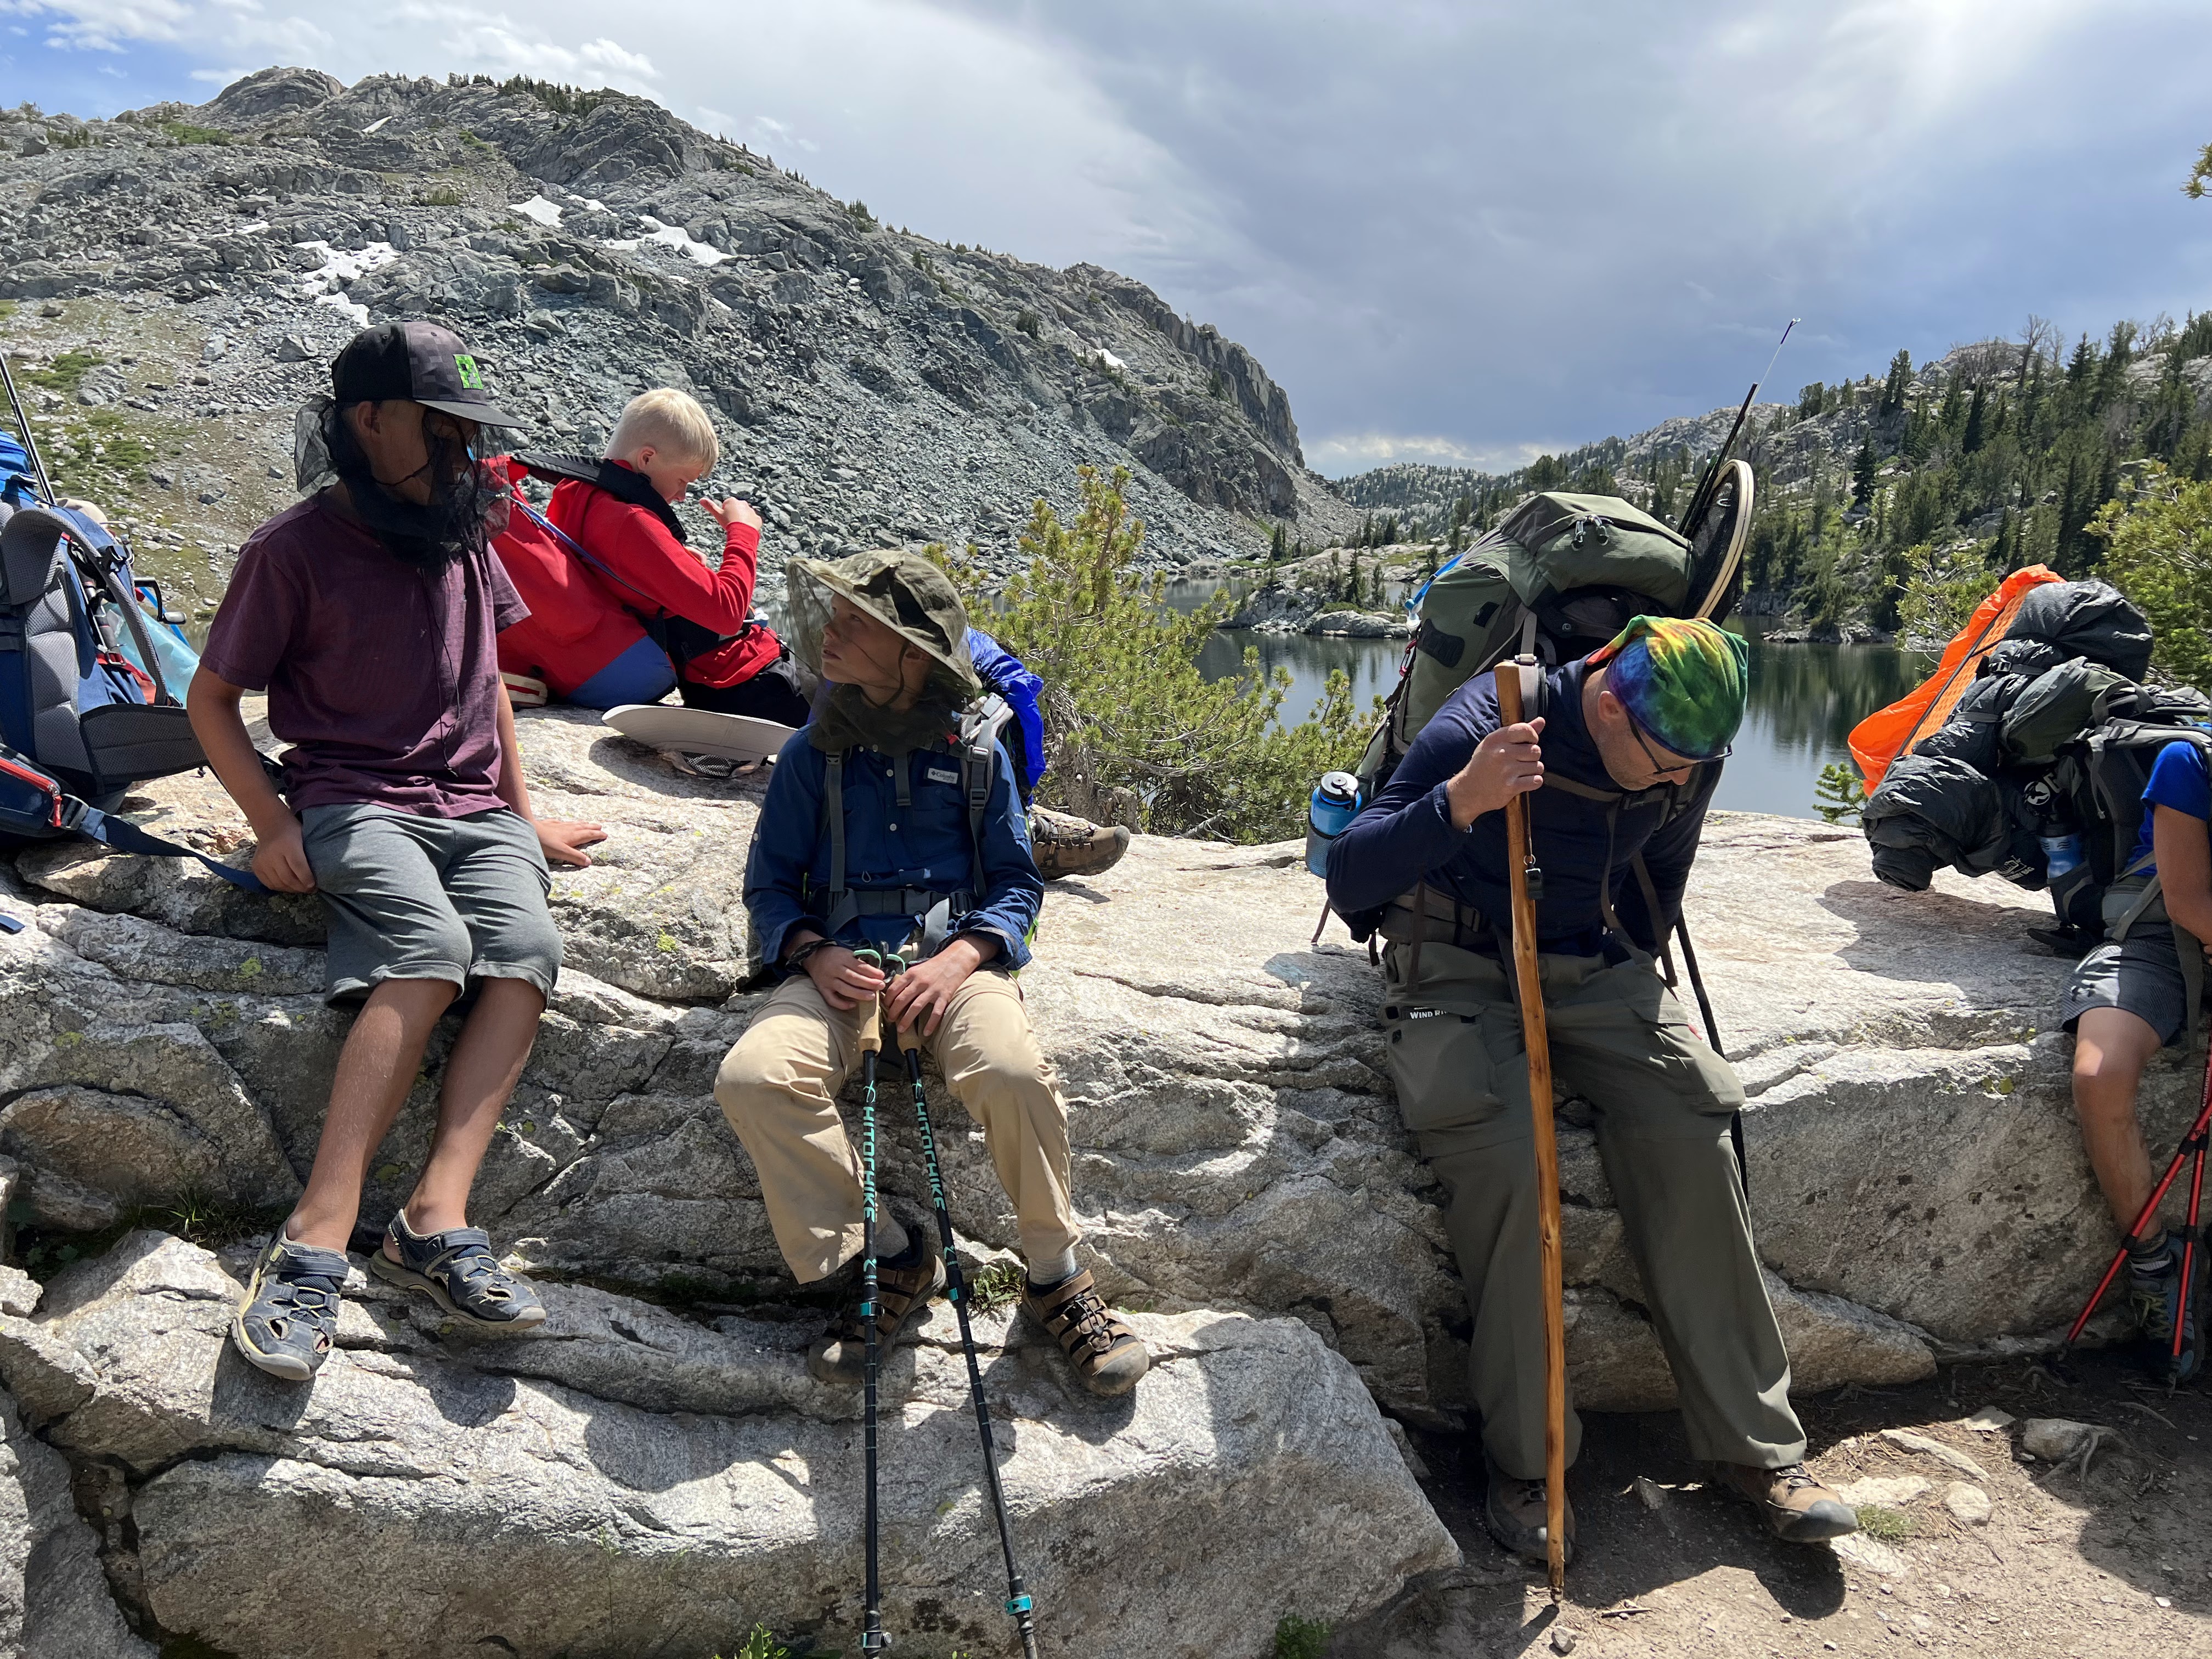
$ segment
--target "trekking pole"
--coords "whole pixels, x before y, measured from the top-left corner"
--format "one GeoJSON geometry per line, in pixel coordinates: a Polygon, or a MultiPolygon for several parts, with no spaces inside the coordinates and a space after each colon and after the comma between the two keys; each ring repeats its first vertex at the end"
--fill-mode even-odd
{"type": "Polygon", "coordinates": [[[1735,448],[1753,402],[1799,319],[1792,317],[1788,323],[1765,369],[1747,392],[1724,443],[1704,471],[1677,532],[1687,539],[1692,539],[1717,495],[1721,475],[1735,448]]]}
{"type": "MultiPolygon", "coordinates": [[[[1723,1060],[1727,1058],[1715,1021],[1712,1006],[1700,972],[1685,917],[1678,915],[1674,929],[1682,948],[1685,967],[1704,1025],[1704,1033],[1708,1044],[1723,1060]]],[[[1741,1110],[1732,1113],[1729,1127],[1731,1144],[1738,1166],[1740,1188],[1748,1207],[1747,1156],[1741,1110]]]]}
{"type": "Polygon", "coordinates": [[[2080,1336],[2124,1265],[2131,1249],[2140,1243],[2186,1159],[2193,1163],[2187,1224],[2183,1232],[2181,1293],[2174,1324],[2171,1358],[2178,1363],[2187,1327],[2188,1304],[2195,1262],[2208,1146],[2212,1146],[2212,1051],[2209,1051],[2202,1106],[2199,1114],[2125,1236],[2100,1281],[2069,1330],[2063,1346],[2069,1349],[2080,1336]]]}
{"type": "Polygon", "coordinates": [[[8,366],[4,349],[0,349],[0,383],[4,383],[6,393],[19,429],[22,434],[26,452],[31,462],[46,502],[50,506],[58,504],[36,441],[8,366]]]}
{"type": "MultiPolygon", "coordinates": [[[[1016,1620],[1025,1659],[1040,1659],[1033,1615],[1033,1598],[1026,1592],[1016,1556],[1010,1519],[995,1458],[994,1441],[971,1326],[963,1272],[958,1259],[926,1097],[921,1067],[920,1018],[917,1013],[908,1024],[897,1026],[897,1039],[911,1085],[919,1133],[946,1267],[948,1298],[955,1308],[979,1432],[986,1484],[994,1512],[1007,1573],[1006,1613],[1016,1620]]],[[[886,957],[887,989],[906,966],[900,956],[886,957]]]]}
{"type": "MultiPolygon", "coordinates": [[[[1565,1559],[1565,1364],[1562,1243],[1558,1150],[1553,1114],[1553,1083],[1536,933],[1535,901],[1541,890],[1541,872],[1531,851],[1528,795],[1516,793],[1507,804],[1508,871],[1511,899],[1512,947],[1530,1093],[1538,1210],[1540,1267],[1545,1331],[1547,1540],[1547,1577],[1554,1606],[1564,1598],[1565,1559]]],[[[1520,724],[1539,669],[1533,653],[1525,649],[1513,662],[1499,666],[1494,677],[1502,722],[1508,726],[1520,724]]]]}
{"type": "MultiPolygon", "coordinates": [[[[880,992],[866,1005],[860,1032],[863,1092],[863,1292],[861,1315],[864,1324],[865,1601],[861,1652],[865,1656],[881,1652],[890,1645],[881,1623],[879,1582],[878,1436],[878,1269],[877,1223],[877,1095],[882,1011],[880,992]]],[[[883,956],[870,948],[854,953],[860,963],[881,969],[883,956]]]]}

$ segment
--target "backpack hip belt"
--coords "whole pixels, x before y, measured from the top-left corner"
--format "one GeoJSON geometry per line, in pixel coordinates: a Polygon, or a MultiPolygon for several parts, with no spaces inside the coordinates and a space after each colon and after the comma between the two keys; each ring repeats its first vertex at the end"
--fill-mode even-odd
{"type": "Polygon", "coordinates": [[[847,890],[832,906],[824,921],[831,936],[859,917],[890,915],[913,917],[925,915],[942,903],[954,915],[963,915],[975,907],[975,895],[965,889],[948,893],[939,890],[901,888],[847,890]]]}
{"type": "Polygon", "coordinates": [[[1477,908],[1422,883],[1388,904],[1376,931],[1392,944],[1440,943],[1464,949],[1484,948],[1492,943],[1492,927],[1477,908]]]}

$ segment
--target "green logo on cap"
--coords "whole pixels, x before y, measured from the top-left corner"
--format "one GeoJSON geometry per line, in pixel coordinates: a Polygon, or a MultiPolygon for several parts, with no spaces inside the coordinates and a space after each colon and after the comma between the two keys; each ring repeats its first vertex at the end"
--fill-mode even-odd
{"type": "Polygon", "coordinates": [[[473,356],[465,354],[457,354],[454,359],[461,386],[466,391],[483,391],[483,380],[473,356]]]}

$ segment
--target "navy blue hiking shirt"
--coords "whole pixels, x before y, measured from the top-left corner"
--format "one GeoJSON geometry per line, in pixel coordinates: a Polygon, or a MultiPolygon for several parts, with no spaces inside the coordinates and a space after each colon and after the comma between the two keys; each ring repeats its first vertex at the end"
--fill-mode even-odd
{"type": "MultiPolygon", "coordinates": [[[[908,751],[911,805],[897,805],[891,760],[872,749],[857,748],[848,752],[842,778],[848,886],[854,890],[921,889],[950,894],[971,889],[975,879],[974,845],[960,757],[939,748],[908,751]]],[[[830,845],[823,815],[828,758],[803,730],[788,740],[778,756],[747,860],[744,897],[763,961],[780,963],[788,930],[800,922],[847,946],[895,950],[913,929],[913,918],[891,915],[855,917],[832,935],[827,925],[830,845]]],[[[1012,787],[1011,763],[1002,744],[994,750],[991,789],[982,818],[981,869],[985,890],[970,909],[953,915],[951,931],[989,934],[1000,945],[992,964],[1018,970],[1030,959],[1027,941],[1041,908],[1044,885],[1031,854],[1025,815],[1012,787]]]]}
{"type": "MultiPolygon", "coordinates": [[[[1583,662],[1545,672],[1540,744],[1547,780],[1563,779],[1621,797],[1614,809],[1548,786],[1530,796],[1532,846],[1544,880],[1536,918],[1540,947],[1547,952],[1597,956],[1604,952],[1601,884],[1608,871],[1613,908],[1633,944],[1652,952],[1677,914],[1721,765],[1702,765],[1685,784],[1625,794],[1606,769],[1583,715],[1583,662]],[[1660,917],[1652,918],[1629,860],[1641,852],[1659,902],[1660,917]]],[[[1484,673],[1462,685],[1425,726],[1389,783],[1328,849],[1327,889],[1331,903],[1361,939],[1371,934],[1385,906],[1420,883],[1478,910],[1503,935],[1510,936],[1505,813],[1486,811],[1464,832],[1453,828],[1446,788],[1483,738],[1502,727],[1493,677],[1484,673]]]]}

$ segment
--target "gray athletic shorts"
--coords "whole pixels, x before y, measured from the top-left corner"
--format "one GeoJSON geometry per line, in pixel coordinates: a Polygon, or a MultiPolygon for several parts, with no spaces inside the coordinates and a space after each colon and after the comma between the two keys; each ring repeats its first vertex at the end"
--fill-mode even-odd
{"type": "Polygon", "coordinates": [[[533,827],[505,808],[453,819],[422,815],[377,805],[351,804],[310,807],[302,815],[305,848],[329,921],[325,1001],[356,1002],[385,979],[441,979],[465,989],[472,979],[523,978],[550,994],[562,960],[562,943],[547,907],[550,876],[533,827]]]}
{"type": "Polygon", "coordinates": [[[2064,1003],[2064,1030],[2072,1034],[2081,1014],[2096,1007],[2116,1007],[2139,1016],[2157,1032],[2162,1044],[2173,1044],[2188,1022],[2187,993],[2172,928],[2161,914],[2132,925],[2124,941],[2100,945],[2076,966],[2069,981],[2064,1003]]]}

